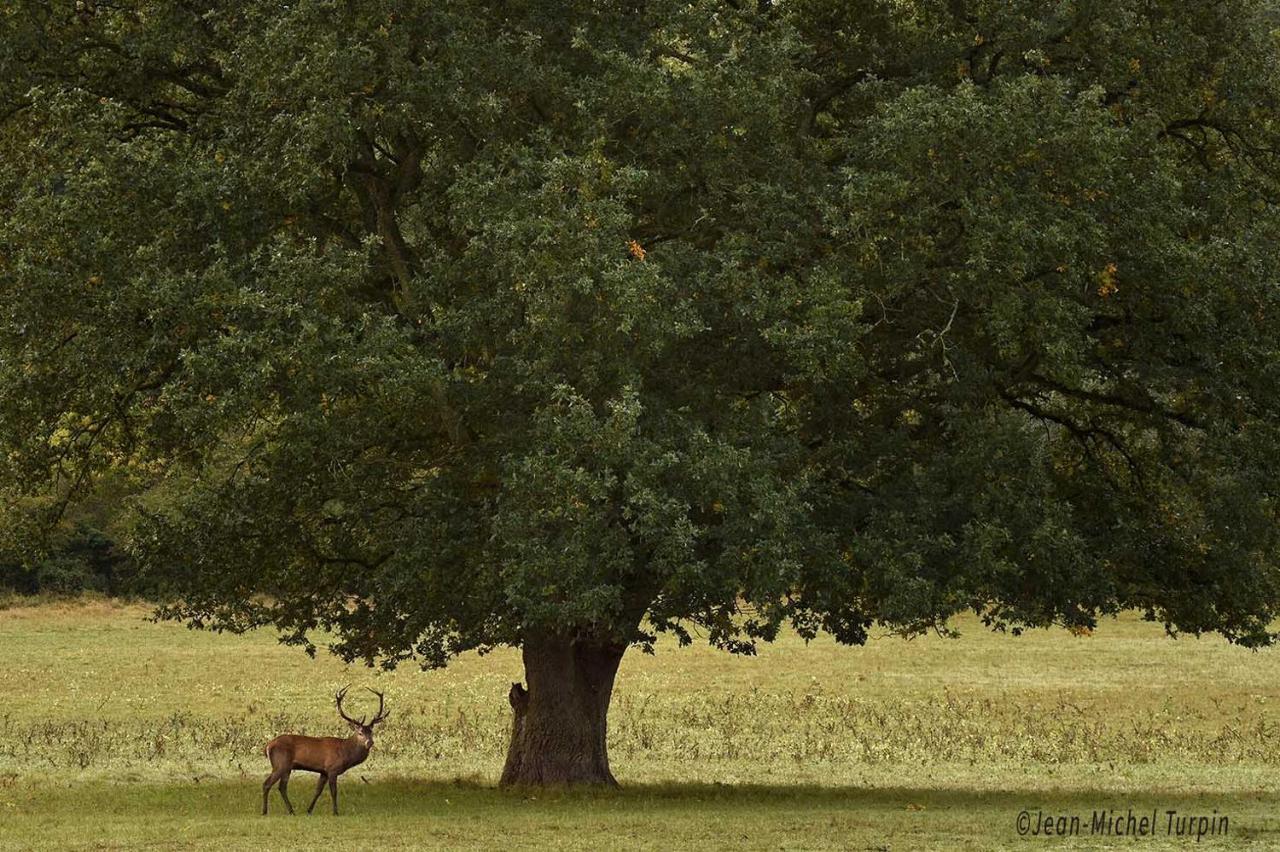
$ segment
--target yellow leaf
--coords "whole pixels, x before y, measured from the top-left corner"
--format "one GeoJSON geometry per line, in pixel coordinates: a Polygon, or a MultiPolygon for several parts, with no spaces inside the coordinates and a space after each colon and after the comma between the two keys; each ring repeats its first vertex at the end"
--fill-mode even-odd
{"type": "Polygon", "coordinates": [[[1108,298],[1118,292],[1117,275],[1117,267],[1115,263],[1108,263],[1106,267],[1098,274],[1099,285],[1097,289],[1098,295],[1103,298],[1108,298]]]}

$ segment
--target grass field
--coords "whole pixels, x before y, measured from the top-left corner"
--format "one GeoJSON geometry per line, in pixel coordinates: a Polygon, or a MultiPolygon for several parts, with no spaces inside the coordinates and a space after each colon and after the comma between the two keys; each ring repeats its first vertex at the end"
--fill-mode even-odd
{"type": "MultiPolygon", "coordinates": [[[[278,646],[271,635],[217,636],[146,621],[146,608],[93,601],[0,609],[0,849],[270,849],[327,844],[342,848],[789,848],[800,849],[1185,848],[1197,838],[1168,836],[1166,811],[1229,819],[1227,831],[1201,839],[1202,847],[1280,848],[1280,654],[1235,649],[1215,638],[1169,640],[1158,627],[1127,617],[1105,623],[1089,638],[1042,630],[1017,639],[985,633],[976,623],[960,621],[963,638],[875,639],[862,649],[786,637],[754,659],[660,645],[656,656],[628,654],[619,677],[611,721],[610,753],[622,791],[521,793],[495,790],[508,725],[506,687],[521,674],[513,651],[464,658],[443,672],[375,672],[278,646]],[[370,759],[340,782],[341,816],[286,817],[274,793],[270,818],[257,815],[267,765],[261,747],[275,732],[340,733],[330,696],[346,682],[386,689],[392,714],[370,759]],[[1128,813],[1158,813],[1155,837],[1091,835],[1093,811],[1128,813]],[[1019,836],[1021,812],[1082,818],[1077,838],[1019,836]]],[[[297,774],[289,791],[296,807],[309,801],[313,775],[297,774]]]]}

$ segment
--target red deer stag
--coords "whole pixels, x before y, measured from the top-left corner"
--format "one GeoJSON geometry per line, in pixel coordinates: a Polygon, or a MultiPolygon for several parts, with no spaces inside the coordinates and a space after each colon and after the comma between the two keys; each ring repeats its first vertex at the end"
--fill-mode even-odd
{"type": "Polygon", "coordinates": [[[319,782],[307,813],[311,813],[327,782],[331,793],[334,814],[338,815],[337,800],[337,777],[365,760],[373,746],[372,728],[388,718],[383,693],[368,689],[379,698],[379,710],[366,725],[364,716],[357,720],[350,717],[343,711],[342,703],[349,687],[345,687],[335,695],[338,713],[353,730],[353,735],[345,739],[334,737],[317,737],[287,734],[276,737],[267,744],[265,752],[273,768],[263,784],[263,815],[268,814],[268,798],[270,787],[278,782],[280,794],[290,814],[295,812],[287,796],[287,784],[291,773],[294,769],[319,773],[319,782]]]}

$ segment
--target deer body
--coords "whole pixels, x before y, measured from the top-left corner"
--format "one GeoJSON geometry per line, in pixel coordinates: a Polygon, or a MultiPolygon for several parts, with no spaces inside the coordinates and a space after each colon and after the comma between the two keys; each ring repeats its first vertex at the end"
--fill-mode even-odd
{"type": "Polygon", "coordinates": [[[273,769],[263,783],[263,814],[267,815],[269,792],[272,786],[278,783],[281,796],[290,814],[295,813],[287,794],[287,786],[290,774],[294,769],[319,773],[319,782],[307,812],[311,813],[326,784],[330,789],[334,814],[337,815],[337,777],[347,770],[365,761],[373,746],[372,727],[387,719],[382,693],[377,693],[380,702],[377,714],[366,725],[364,717],[357,721],[346,715],[342,709],[342,701],[346,692],[346,688],[336,695],[337,711],[353,730],[353,735],[347,738],[331,737],[318,737],[288,734],[277,736],[266,745],[265,753],[273,769]]]}

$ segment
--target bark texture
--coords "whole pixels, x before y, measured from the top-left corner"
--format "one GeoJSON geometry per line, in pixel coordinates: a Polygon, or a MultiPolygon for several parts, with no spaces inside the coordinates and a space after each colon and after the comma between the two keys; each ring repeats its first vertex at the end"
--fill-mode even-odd
{"type": "Polygon", "coordinates": [[[511,741],[501,781],[502,786],[521,785],[591,784],[617,785],[609,766],[607,747],[607,714],[616,673],[626,645],[556,637],[527,641],[522,650],[528,688],[514,683],[508,695],[514,712],[511,741]]]}

